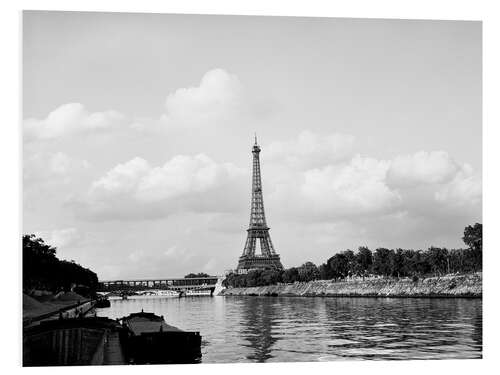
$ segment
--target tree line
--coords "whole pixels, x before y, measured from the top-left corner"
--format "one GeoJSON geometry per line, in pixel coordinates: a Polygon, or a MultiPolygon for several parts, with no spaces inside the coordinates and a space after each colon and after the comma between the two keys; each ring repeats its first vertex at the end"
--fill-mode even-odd
{"type": "Polygon", "coordinates": [[[209,277],[211,276],[205,273],[201,272],[199,273],[190,273],[184,276],[184,278],[200,278],[209,277]]]}
{"type": "Polygon", "coordinates": [[[315,280],[341,280],[351,277],[358,277],[362,278],[374,276],[389,277],[411,277],[418,281],[418,277],[442,275],[453,273],[468,273],[482,271],[482,224],[476,223],[475,225],[466,227],[462,239],[468,248],[463,249],[452,249],[432,247],[426,250],[376,248],[374,252],[365,246],[359,247],[357,252],[346,250],[335,254],[318,267],[313,262],[306,262],[302,266],[281,270],[253,270],[245,274],[229,273],[224,282],[226,286],[239,287],[266,286],[282,282],[284,283],[303,282],[315,280]]]}
{"type": "Polygon", "coordinates": [[[24,235],[22,239],[23,247],[23,291],[29,291],[35,289],[53,291],[51,292],[68,291],[75,287],[81,293],[86,293],[90,294],[94,292],[98,285],[98,277],[94,272],[72,261],[59,260],[56,255],[56,248],[46,244],[42,238],[38,238],[33,234],[29,235],[24,235]]]}

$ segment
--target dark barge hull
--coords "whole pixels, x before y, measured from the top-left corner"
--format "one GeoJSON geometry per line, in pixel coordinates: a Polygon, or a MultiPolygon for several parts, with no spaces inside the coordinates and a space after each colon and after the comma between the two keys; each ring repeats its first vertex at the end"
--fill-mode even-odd
{"type": "Polygon", "coordinates": [[[64,366],[95,365],[144,364],[168,364],[197,363],[201,362],[201,335],[197,332],[187,332],[166,324],[163,318],[150,313],[137,313],[121,319],[122,325],[117,321],[102,317],[86,318],[56,319],[42,322],[38,325],[25,328],[23,332],[23,366],[64,366]]]}
{"type": "Polygon", "coordinates": [[[201,336],[195,332],[159,332],[155,333],[147,333],[136,336],[132,336],[128,338],[125,348],[125,353],[130,363],[141,364],[172,364],[195,363],[201,362],[201,336]]]}
{"type": "Polygon", "coordinates": [[[107,308],[111,306],[109,299],[105,298],[99,298],[96,302],[95,308],[107,308]]]}
{"type": "Polygon", "coordinates": [[[124,351],[129,363],[140,364],[174,364],[197,363],[201,362],[201,335],[197,332],[188,332],[169,325],[164,322],[163,318],[154,314],[141,312],[133,314],[121,319],[126,332],[126,337],[123,341],[124,351]]]}
{"type": "Polygon", "coordinates": [[[127,364],[120,350],[114,354],[109,346],[115,343],[119,346],[120,336],[123,329],[119,323],[107,318],[73,318],[69,319],[59,319],[42,322],[38,325],[26,328],[23,333],[23,366],[67,366],[90,365],[127,364]]]}

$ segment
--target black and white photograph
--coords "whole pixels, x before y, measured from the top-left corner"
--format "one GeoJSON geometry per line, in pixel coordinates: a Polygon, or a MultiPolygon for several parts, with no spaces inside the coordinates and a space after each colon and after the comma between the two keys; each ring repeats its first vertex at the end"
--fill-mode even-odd
{"type": "Polygon", "coordinates": [[[22,65],[21,173],[22,310],[22,366],[141,365],[209,364],[483,359],[483,24],[482,20],[411,19],[35,10],[20,13],[22,65]]]}

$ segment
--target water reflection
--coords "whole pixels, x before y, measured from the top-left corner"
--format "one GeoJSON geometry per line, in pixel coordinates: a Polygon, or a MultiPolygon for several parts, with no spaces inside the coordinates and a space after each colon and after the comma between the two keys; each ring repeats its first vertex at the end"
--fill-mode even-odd
{"type": "Polygon", "coordinates": [[[240,333],[243,340],[245,340],[244,346],[251,349],[251,352],[245,357],[252,362],[264,362],[273,357],[271,348],[278,338],[272,336],[272,328],[274,324],[273,320],[276,318],[275,303],[266,300],[261,298],[247,298],[242,300],[241,306],[243,313],[240,333]]]}
{"type": "Polygon", "coordinates": [[[187,330],[199,330],[203,336],[202,361],[207,363],[314,361],[382,359],[434,359],[457,358],[482,358],[482,299],[426,299],[344,298],[260,297],[199,297],[201,298],[121,300],[112,302],[111,308],[98,310],[98,315],[117,318],[142,309],[164,315],[169,323],[187,330]]]}

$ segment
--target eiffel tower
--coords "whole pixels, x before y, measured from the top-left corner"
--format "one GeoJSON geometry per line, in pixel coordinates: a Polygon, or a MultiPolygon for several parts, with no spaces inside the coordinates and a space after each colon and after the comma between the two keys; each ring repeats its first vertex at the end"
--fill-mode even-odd
{"type": "Polygon", "coordinates": [[[247,232],[247,237],[243,253],[239,259],[237,271],[242,273],[252,269],[283,269],[279,255],[275,251],[269,233],[269,228],[266,223],[263,199],[259,154],[261,150],[257,143],[257,139],[255,135],[255,143],[252,149],[253,159],[252,193],[250,223],[247,232]],[[256,254],[256,247],[258,241],[260,244],[261,254],[256,254]]]}

